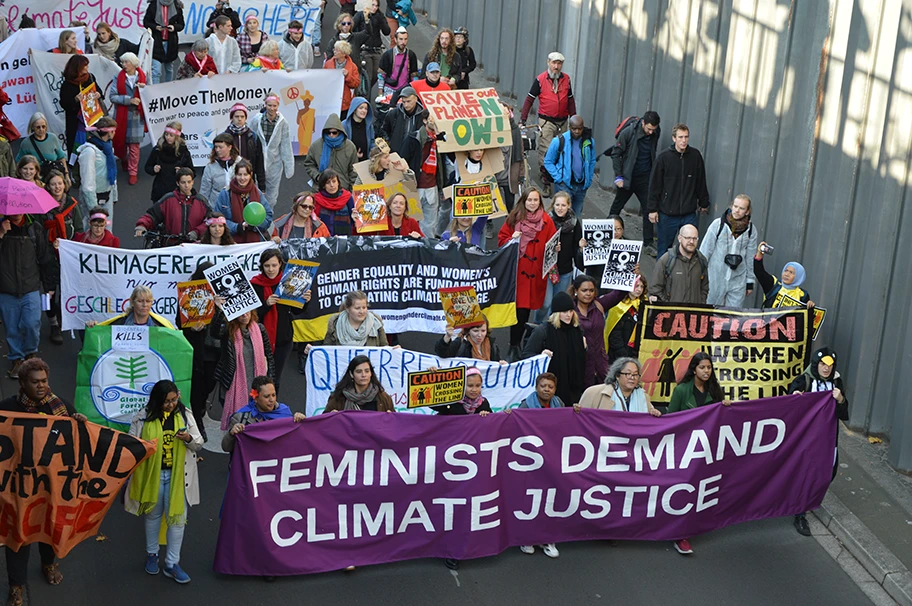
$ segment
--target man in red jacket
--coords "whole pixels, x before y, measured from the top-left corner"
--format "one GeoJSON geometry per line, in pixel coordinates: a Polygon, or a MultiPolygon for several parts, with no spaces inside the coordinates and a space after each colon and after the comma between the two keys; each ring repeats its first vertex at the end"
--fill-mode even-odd
{"type": "Polygon", "coordinates": [[[194,189],[194,171],[183,166],[177,172],[178,189],[164,196],[140,217],[136,224],[135,237],[143,237],[147,230],[159,228],[163,234],[175,236],[167,242],[174,245],[188,241],[197,241],[207,228],[205,222],[206,214],[210,209],[205,199],[197,195],[194,189]]]}
{"type": "Polygon", "coordinates": [[[524,126],[535,100],[539,100],[538,116],[541,133],[538,140],[538,152],[544,197],[552,196],[552,180],[544,165],[544,158],[553,138],[567,131],[568,118],[577,113],[569,76],[561,71],[565,58],[560,52],[551,52],[548,57],[548,70],[538,75],[534,81],[522,108],[520,123],[524,126]]]}

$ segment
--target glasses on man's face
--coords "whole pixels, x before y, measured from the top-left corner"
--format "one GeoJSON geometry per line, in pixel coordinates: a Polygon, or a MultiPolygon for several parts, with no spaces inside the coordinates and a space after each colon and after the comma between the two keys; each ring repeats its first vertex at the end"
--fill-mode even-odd
{"type": "Polygon", "coordinates": [[[687,241],[697,241],[698,239],[698,237],[690,237],[680,236],[681,239],[687,241]]]}
{"type": "Polygon", "coordinates": [[[641,375],[637,372],[620,372],[618,374],[627,378],[639,379],[641,375]]]}
{"type": "Polygon", "coordinates": [[[327,133],[330,136],[337,136],[341,133],[337,130],[331,129],[332,130],[328,130],[327,133]]]}

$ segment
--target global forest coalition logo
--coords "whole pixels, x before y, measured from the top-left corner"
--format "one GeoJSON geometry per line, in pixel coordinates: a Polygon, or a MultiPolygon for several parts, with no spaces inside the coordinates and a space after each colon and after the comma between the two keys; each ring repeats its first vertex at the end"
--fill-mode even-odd
{"type": "Polygon", "coordinates": [[[118,351],[111,349],[100,356],[92,370],[90,381],[92,403],[99,414],[109,421],[127,425],[134,413],[145,406],[152,389],[156,382],[163,379],[174,380],[174,376],[167,362],[157,353],[153,351],[140,352],[118,351]]]}

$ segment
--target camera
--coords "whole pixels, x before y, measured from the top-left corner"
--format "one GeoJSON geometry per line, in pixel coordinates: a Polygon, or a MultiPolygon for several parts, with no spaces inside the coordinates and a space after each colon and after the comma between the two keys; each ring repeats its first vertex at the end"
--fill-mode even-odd
{"type": "Polygon", "coordinates": [[[764,254],[772,254],[774,251],[774,247],[767,244],[761,244],[759,248],[760,252],[764,254]]]}

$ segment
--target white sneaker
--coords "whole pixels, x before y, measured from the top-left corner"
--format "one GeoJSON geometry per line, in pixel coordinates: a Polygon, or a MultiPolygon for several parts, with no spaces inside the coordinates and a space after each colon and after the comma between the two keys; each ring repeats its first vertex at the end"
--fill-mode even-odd
{"type": "Polygon", "coordinates": [[[545,555],[551,558],[558,558],[560,555],[555,543],[545,544],[542,547],[542,548],[545,555]]]}
{"type": "Polygon", "coordinates": [[[523,553],[528,554],[534,554],[535,550],[534,546],[528,545],[524,546],[520,546],[520,549],[523,553]]]}

